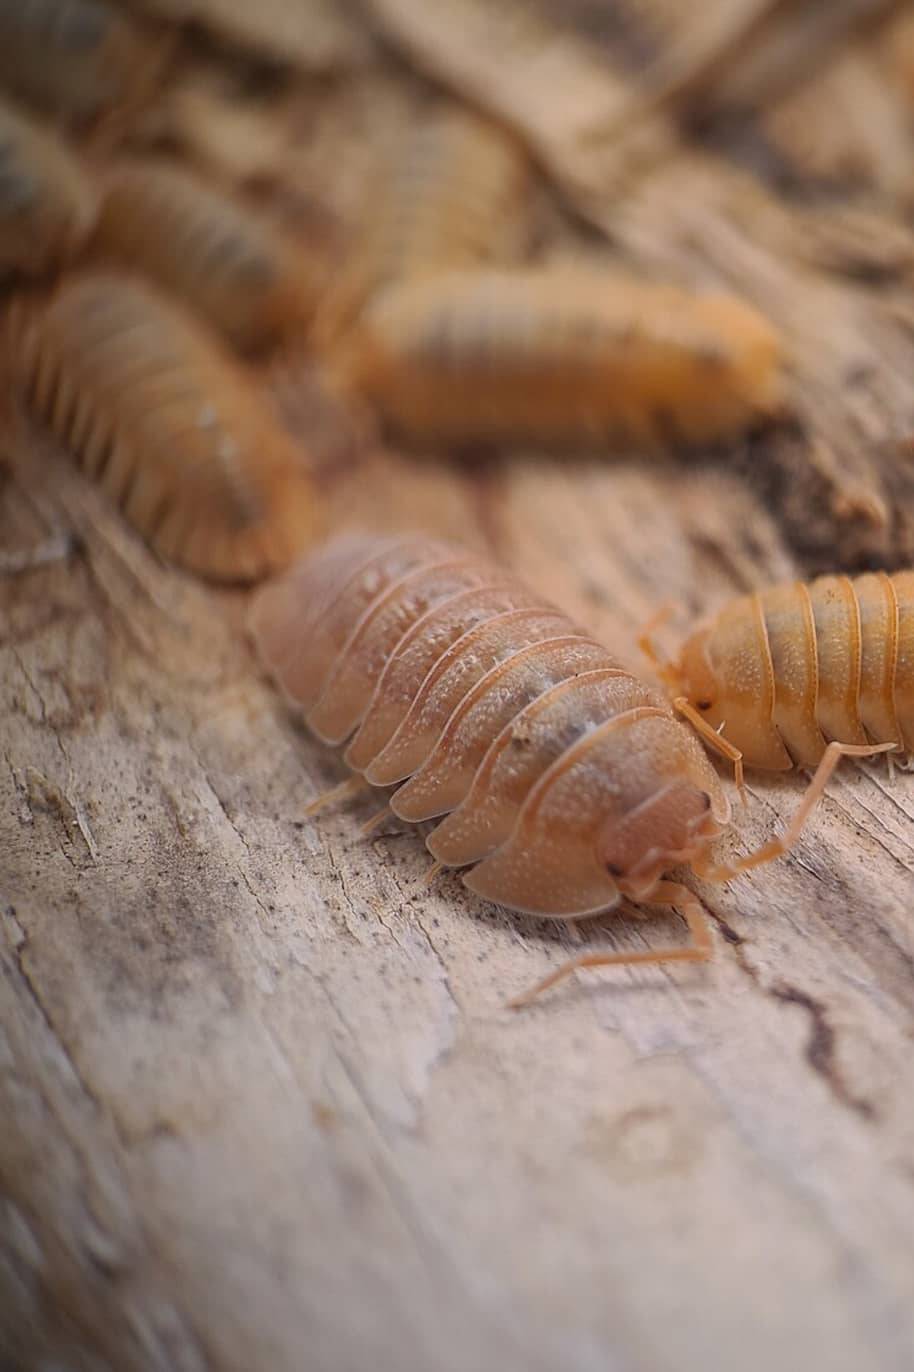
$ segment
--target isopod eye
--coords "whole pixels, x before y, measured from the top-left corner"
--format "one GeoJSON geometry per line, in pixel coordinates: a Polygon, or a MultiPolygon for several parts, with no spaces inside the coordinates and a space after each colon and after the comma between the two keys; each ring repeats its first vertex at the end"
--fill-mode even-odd
{"type": "Polygon", "coordinates": [[[701,711],[707,711],[712,707],[713,701],[706,699],[701,699],[696,702],[697,709],[701,711]]]}

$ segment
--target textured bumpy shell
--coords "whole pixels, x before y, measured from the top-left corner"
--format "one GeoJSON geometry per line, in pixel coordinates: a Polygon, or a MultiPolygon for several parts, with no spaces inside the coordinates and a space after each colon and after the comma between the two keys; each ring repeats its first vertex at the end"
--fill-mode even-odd
{"type": "Polygon", "coordinates": [[[107,178],[94,243],[95,253],[103,260],[134,269],[186,303],[242,349],[256,349],[274,340],[278,335],[304,326],[318,290],[307,256],[264,219],[186,171],[166,163],[138,162],[120,165],[107,178]]]}
{"type": "Polygon", "coordinates": [[[353,244],[338,281],[328,293],[316,320],[315,340],[323,346],[336,340],[370,299],[390,284],[510,257],[520,249],[524,235],[529,166],[519,143],[501,127],[455,106],[426,119],[407,140],[368,208],[363,229],[353,244]]]}
{"type": "Polygon", "coordinates": [[[43,307],[22,303],[11,312],[7,342],[12,381],[24,410],[53,433],[159,553],[202,575],[231,580],[256,578],[286,565],[311,539],[315,522],[314,496],[300,456],[241,367],[190,316],[143,284],[114,274],[92,273],[70,279],[43,307]]]}
{"type": "Polygon", "coordinates": [[[72,259],[87,239],[96,211],[95,194],[86,176],[63,142],[55,135],[6,102],[0,100],[0,278],[9,275],[40,276],[72,259]]]}
{"type": "Polygon", "coordinates": [[[914,752],[914,570],[889,575],[881,572],[856,577],[824,576],[807,585],[801,583],[779,586],[732,601],[685,643],[676,672],[683,691],[714,729],[723,726],[724,737],[743,752],[745,764],[770,769],[816,766],[829,741],[857,744],[894,742],[907,754],[914,752]]]}
{"type": "Polygon", "coordinates": [[[138,32],[128,18],[100,0],[0,0],[0,85],[27,102],[65,119],[87,120],[113,108],[133,104],[139,95],[152,85],[162,65],[165,50],[161,44],[138,32]]]}
{"type": "Polygon", "coordinates": [[[387,290],[367,312],[340,362],[345,381],[369,397],[395,426],[413,437],[454,441],[519,437],[538,439],[601,439],[652,444],[715,442],[726,439],[772,416],[782,404],[780,341],[771,326],[751,306],[723,294],[697,294],[601,272],[562,267],[536,270],[461,272],[387,290]]]}
{"type": "Polygon", "coordinates": [[[260,592],[252,609],[251,630],[263,660],[316,734],[335,745],[347,742],[346,761],[373,785],[398,787],[390,801],[393,812],[410,821],[440,819],[427,844],[445,866],[473,866],[463,879],[474,891],[511,909],[570,919],[612,907],[622,893],[647,900],[666,869],[700,855],[730,818],[719,780],[693,734],[674,717],[663,699],[616,663],[609,652],[561,613],[503,570],[458,548],[420,537],[347,537],[333,542],[260,592]]]}

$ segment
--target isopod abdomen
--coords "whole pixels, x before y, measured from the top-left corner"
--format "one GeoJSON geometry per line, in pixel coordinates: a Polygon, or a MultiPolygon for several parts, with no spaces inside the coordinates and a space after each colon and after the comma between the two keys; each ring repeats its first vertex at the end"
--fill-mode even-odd
{"type": "Polygon", "coordinates": [[[299,453],[244,370],[191,317],[143,283],[111,273],[87,273],[67,280],[46,304],[22,300],[12,309],[8,326],[8,356],[14,393],[27,414],[52,433],[160,554],[201,575],[230,580],[249,580],[285,566],[311,539],[316,521],[314,493],[299,453]]]}
{"type": "Polygon", "coordinates": [[[123,163],[107,175],[93,247],[101,260],[135,270],[178,298],[205,318],[241,350],[253,350],[274,341],[279,335],[304,328],[317,290],[308,253],[291,242],[269,222],[189,172],[163,161],[123,163]]]}
{"type": "Polygon", "coordinates": [[[744,765],[772,770],[818,766],[829,743],[895,745],[896,753],[914,753],[914,570],[888,575],[882,571],[852,578],[836,575],[775,587],[735,599],[692,634],[683,647],[678,661],[663,670],[671,685],[705,726],[741,755],[744,765]]]}
{"type": "Polygon", "coordinates": [[[454,273],[389,289],[368,309],[342,353],[340,365],[345,381],[372,401],[391,424],[412,438],[449,441],[529,439],[596,441],[658,445],[720,442],[773,417],[782,405],[781,344],[771,325],[749,305],[724,294],[698,294],[595,271],[551,268],[454,273]]]}

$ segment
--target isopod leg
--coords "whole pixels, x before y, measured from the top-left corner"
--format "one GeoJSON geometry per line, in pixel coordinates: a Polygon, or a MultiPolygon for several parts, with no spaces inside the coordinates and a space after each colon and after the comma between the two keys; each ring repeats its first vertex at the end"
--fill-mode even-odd
{"type": "Polygon", "coordinates": [[[732,762],[734,767],[734,778],[742,803],[746,805],[743,762],[743,753],[711,727],[686,698],[679,696],[672,701],[673,709],[688,721],[707,745],[727,760],[732,762]]]}
{"type": "Polygon", "coordinates": [[[691,891],[678,883],[660,882],[651,895],[651,904],[674,906],[683,912],[693,941],[688,945],[627,952],[593,952],[580,954],[567,961],[535,985],[507,1002],[508,1008],[516,1009],[526,1006],[544,992],[566,979],[576,971],[595,967],[708,960],[712,952],[712,944],[708,920],[700,903],[691,891]]]}
{"type": "Polygon", "coordinates": [[[57,520],[42,509],[12,477],[12,487],[23,503],[28,505],[44,526],[44,536],[39,538],[37,542],[26,548],[0,551],[0,576],[14,576],[68,558],[74,550],[75,542],[73,535],[59,526],[57,520]]]}
{"type": "Polygon", "coordinates": [[[638,648],[663,680],[673,682],[675,678],[675,670],[672,662],[669,658],[660,656],[653,640],[654,633],[680,610],[681,606],[677,602],[669,601],[659,607],[643,626],[637,637],[638,648]]]}
{"type": "Polygon", "coordinates": [[[786,854],[795,844],[810,813],[822,795],[838,763],[845,756],[864,757],[889,752],[897,748],[896,743],[884,743],[876,745],[857,745],[832,742],[827,747],[797,811],[784,833],[760,846],[756,851],[727,864],[704,867],[698,862],[693,863],[694,870],[702,878],[715,883],[724,883],[741,873],[746,872],[786,854]]]}
{"type": "Polygon", "coordinates": [[[422,880],[420,889],[426,890],[431,888],[444,868],[445,864],[436,860],[430,866],[422,880]]]}
{"type": "Polygon", "coordinates": [[[0,576],[13,576],[68,558],[73,549],[73,541],[71,536],[65,533],[59,533],[50,536],[29,548],[18,551],[0,553],[0,576]]]}
{"type": "Polygon", "coordinates": [[[312,817],[327,806],[349,798],[355,795],[368,784],[361,775],[353,775],[321,794],[302,811],[302,817],[307,818],[312,817]]]}
{"type": "Polygon", "coordinates": [[[359,830],[360,836],[366,837],[383,823],[392,813],[389,804],[382,809],[377,812],[361,825],[359,830]]]}

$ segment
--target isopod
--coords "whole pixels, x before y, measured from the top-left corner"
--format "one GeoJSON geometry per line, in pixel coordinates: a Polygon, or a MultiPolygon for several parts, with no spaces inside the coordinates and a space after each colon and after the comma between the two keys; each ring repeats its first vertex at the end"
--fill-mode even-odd
{"type": "Polygon", "coordinates": [[[101,0],[0,0],[0,85],[26,102],[61,118],[85,121],[117,107],[133,106],[157,78],[165,53],[165,47],[101,0]]]}
{"type": "Polygon", "coordinates": [[[338,360],[343,382],[366,395],[394,426],[413,438],[450,441],[522,438],[541,440],[609,440],[650,444],[720,442],[776,414],[782,403],[781,346],[773,327],[750,306],[726,294],[698,294],[602,272],[566,268],[463,272],[389,289],[369,308],[338,360]]]}
{"type": "Polygon", "coordinates": [[[480,896],[516,911],[572,921],[614,908],[621,898],[680,908],[688,923],[692,944],[634,953],[590,953],[566,963],[529,994],[534,995],[580,966],[705,959],[712,951],[707,921],[698,899],[684,886],[666,879],[669,869],[686,864],[708,880],[725,881],[788,848],[835,763],[829,756],[785,837],[727,866],[713,866],[709,849],[731,820],[728,798],[698,739],[662,695],[624,669],[600,643],[508,573],[455,547],[421,537],[349,536],[331,543],[259,593],[251,610],[251,632],[263,661],[319,739],[341,747],[352,771],[372,786],[396,787],[389,808],[408,822],[438,821],[426,842],[438,865],[468,868],[463,883],[480,896]]]}
{"type": "Polygon", "coordinates": [[[88,273],[68,279],[44,306],[22,301],[10,311],[7,355],[14,392],[27,415],[43,424],[68,450],[160,554],[202,575],[225,580],[249,580],[286,565],[310,539],[315,523],[315,499],[302,458],[243,369],[191,317],[143,283],[112,273],[88,273]]]}
{"type": "Polygon", "coordinates": [[[514,256],[523,243],[529,164],[516,138],[498,125],[459,107],[448,106],[424,119],[406,141],[369,204],[363,230],[356,235],[337,283],[329,290],[317,316],[314,339],[323,346],[337,339],[369,300],[389,284],[514,256]]]}
{"type": "Polygon", "coordinates": [[[87,239],[96,211],[94,190],[75,158],[56,135],[4,101],[0,101],[0,277],[22,275],[30,277],[44,274],[72,259],[87,239]]]}
{"type": "Polygon", "coordinates": [[[808,585],[797,581],[733,599],[687,639],[676,662],[660,665],[679,705],[712,745],[738,765],[773,770],[819,767],[830,746],[879,744],[902,755],[914,753],[914,570],[891,574],[876,572],[855,577],[824,575],[808,585]]]}
{"type": "Polygon", "coordinates": [[[106,181],[93,247],[99,259],[133,269],[188,304],[242,350],[254,350],[295,329],[303,328],[316,296],[313,260],[265,219],[178,166],[152,161],[125,163],[116,168],[106,181]]]}

